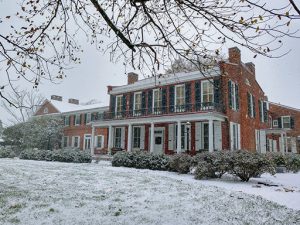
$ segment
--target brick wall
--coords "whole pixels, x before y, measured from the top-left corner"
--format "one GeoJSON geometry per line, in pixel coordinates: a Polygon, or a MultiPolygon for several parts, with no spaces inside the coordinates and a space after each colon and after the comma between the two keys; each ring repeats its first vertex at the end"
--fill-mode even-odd
{"type": "Polygon", "coordinates": [[[46,101],[37,111],[35,114],[35,116],[46,115],[46,114],[61,113],[48,101],[46,101]],[[46,113],[44,113],[44,111],[47,107],[48,112],[46,113]]]}

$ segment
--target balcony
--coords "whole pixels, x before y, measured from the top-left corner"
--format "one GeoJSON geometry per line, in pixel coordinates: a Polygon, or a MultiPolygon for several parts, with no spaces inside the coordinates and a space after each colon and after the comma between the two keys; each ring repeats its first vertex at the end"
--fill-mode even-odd
{"type": "Polygon", "coordinates": [[[157,108],[152,108],[148,109],[148,108],[136,110],[123,111],[117,112],[104,112],[102,118],[100,119],[105,120],[120,120],[137,118],[144,117],[154,117],[163,115],[167,115],[186,114],[200,112],[219,112],[223,113],[224,112],[224,108],[222,104],[209,102],[208,103],[204,103],[188,104],[176,106],[164,106],[157,108]]]}

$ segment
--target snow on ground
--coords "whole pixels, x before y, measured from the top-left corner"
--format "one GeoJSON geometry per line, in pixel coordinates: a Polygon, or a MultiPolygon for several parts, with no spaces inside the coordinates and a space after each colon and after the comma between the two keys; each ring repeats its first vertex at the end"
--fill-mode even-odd
{"type": "MultiPolygon", "coordinates": [[[[168,224],[173,225],[198,224],[217,225],[228,224],[232,225],[241,224],[257,225],[262,224],[300,224],[300,211],[293,210],[265,199],[260,196],[252,195],[213,186],[207,181],[195,181],[191,176],[165,172],[111,167],[109,162],[99,162],[99,164],[72,164],[53,162],[44,162],[10,159],[0,159],[0,224],[61,224],[66,225],[81,224],[128,224],[132,225],[139,224],[168,224]]],[[[282,176],[282,182],[286,182],[282,176]]]]}

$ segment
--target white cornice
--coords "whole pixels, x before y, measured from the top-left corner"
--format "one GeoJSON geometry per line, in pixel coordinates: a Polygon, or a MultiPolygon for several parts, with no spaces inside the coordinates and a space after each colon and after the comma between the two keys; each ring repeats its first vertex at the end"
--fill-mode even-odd
{"type": "Polygon", "coordinates": [[[171,85],[169,84],[181,83],[200,79],[204,79],[213,77],[221,75],[220,69],[219,67],[215,67],[209,71],[205,72],[202,74],[198,71],[186,73],[169,74],[167,75],[153,77],[140,80],[132,84],[114,87],[112,87],[112,90],[108,93],[114,95],[135,91],[154,88],[158,86],[171,85]]]}

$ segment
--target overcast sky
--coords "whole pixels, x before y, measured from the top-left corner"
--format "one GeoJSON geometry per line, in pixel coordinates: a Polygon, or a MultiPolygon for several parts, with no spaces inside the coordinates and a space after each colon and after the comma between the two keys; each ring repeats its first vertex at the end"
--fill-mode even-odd
{"type": "MultiPolygon", "coordinates": [[[[60,84],[53,84],[46,82],[40,85],[39,90],[45,97],[49,98],[53,94],[63,96],[63,99],[74,98],[79,99],[81,103],[92,99],[96,99],[108,105],[107,85],[119,85],[126,84],[127,80],[122,62],[115,64],[111,63],[108,56],[96,51],[93,47],[86,44],[84,53],[81,58],[82,64],[78,65],[68,72],[69,76],[60,84]]],[[[242,55],[243,62],[247,62],[252,61],[256,66],[256,78],[270,101],[287,105],[293,107],[300,108],[300,39],[286,39],[283,51],[291,49],[290,54],[278,59],[271,59],[260,56],[254,59],[253,54],[247,50],[240,47],[242,55]]],[[[0,18],[4,16],[7,12],[16,11],[15,1],[0,0],[0,18]]],[[[0,119],[7,123],[7,115],[1,106],[0,111],[0,119]]],[[[3,81],[6,72],[0,68],[0,81],[3,81]]],[[[5,34],[5,29],[0,25],[0,32],[5,34]]],[[[300,29],[300,20],[297,25],[300,29]]],[[[227,53],[224,48],[224,53],[227,53]]]]}

